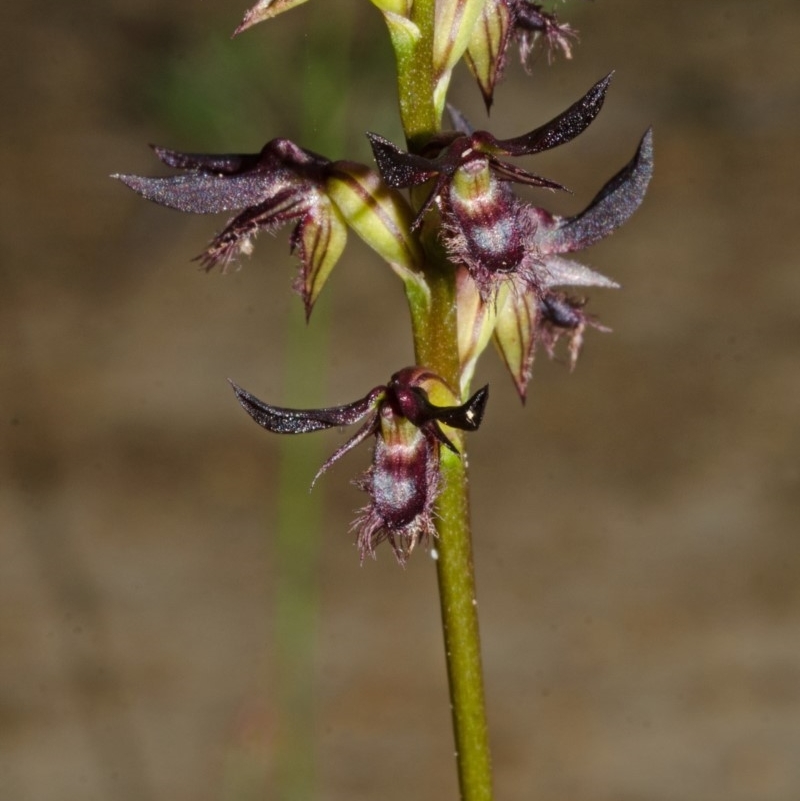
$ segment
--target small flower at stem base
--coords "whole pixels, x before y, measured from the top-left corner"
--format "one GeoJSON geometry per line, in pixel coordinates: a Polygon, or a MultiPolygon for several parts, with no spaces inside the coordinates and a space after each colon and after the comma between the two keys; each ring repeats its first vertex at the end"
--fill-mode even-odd
{"type": "Polygon", "coordinates": [[[389,542],[398,561],[403,565],[416,546],[435,536],[434,507],[440,488],[439,450],[442,446],[459,453],[448,430],[474,431],[480,426],[488,397],[488,386],[481,389],[460,405],[454,393],[440,377],[422,368],[410,367],[395,373],[387,385],[374,388],[365,397],[346,405],[319,409],[299,410],[270,406],[231,382],[240,404],[259,425],[274,433],[297,434],[362,422],[360,429],[322,465],[312,483],[344,454],[371,436],[376,438],[372,465],[355,484],[370,496],[370,503],[359,512],[353,525],[362,562],[367,555],[375,557],[375,548],[385,539],[389,542]],[[445,398],[448,405],[434,405],[429,398],[430,394],[445,398]]]}

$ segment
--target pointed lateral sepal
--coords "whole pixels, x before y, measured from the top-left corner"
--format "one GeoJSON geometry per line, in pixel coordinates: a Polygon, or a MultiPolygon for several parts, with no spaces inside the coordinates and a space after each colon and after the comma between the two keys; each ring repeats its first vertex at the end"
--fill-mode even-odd
{"type": "Polygon", "coordinates": [[[456,272],[456,297],[458,345],[462,390],[471,383],[477,361],[491,339],[495,327],[497,303],[483,301],[478,287],[465,266],[459,266],[456,272]]]}
{"type": "Polygon", "coordinates": [[[497,300],[497,318],[494,330],[494,340],[502,359],[510,373],[521,400],[525,401],[527,388],[532,372],[534,358],[539,311],[537,295],[533,292],[521,292],[511,285],[507,284],[499,289],[497,300]]]}
{"type": "Polygon", "coordinates": [[[314,304],[344,249],[347,238],[347,226],[344,218],[334,203],[326,197],[321,197],[319,203],[310,210],[305,219],[299,223],[292,238],[292,250],[296,249],[301,261],[301,271],[297,286],[303,298],[307,319],[310,315],[314,304]]]}
{"type": "Polygon", "coordinates": [[[300,434],[342,426],[350,425],[360,420],[378,405],[385,391],[385,387],[379,387],[373,390],[365,397],[352,403],[340,406],[317,409],[301,410],[278,407],[267,404],[229,380],[239,403],[255,422],[270,432],[282,434],[300,434]]]}
{"type": "Polygon", "coordinates": [[[377,253],[387,262],[404,281],[412,280],[421,281],[421,266],[424,257],[416,237],[411,233],[412,213],[411,208],[399,192],[386,186],[377,172],[362,164],[340,161],[331,165],[326,185],[328,195],[351,228],[377,253]]]}
{"type": "Polygon", "coordinates": [[[307,2],[307,0],[260,0],[246,12],[242,21],[239,26],[235,29],[233,36],[237,35],[259,23],[267,20],[307,2]]]}
{"type": "Polygon", "coordinates": [[[311,483],[311,489],[313,489],[318,479],[336,462],[347,453],[369,437],[375,434],[379,427],[379,414],[373,413],[355,434],[338,448],[331,456],[327,458],[315,475],[311,483]]]}
{"type": "Polygon", "coordinates": [[[510,13],[507,3],[503,0],[486,0],[482,13],[474,28],[465,56],[466,63],[477,80],[488,113],[492,105],[494,88],[502,74],[505,62],[505,56],[512,30],[510,13]]]}
{"type": "Polygon", "coordinates": [[[556,218],[555,226],[543,227],[540,239],[543,253],[567,253],[585,248],[607,237],[628,220],[641,204],[652,176],[653,158],[652,129],[648,129],[642,139],[632,160],[607,182],[585,210],[577,215],[567,218],[556,218]]]}

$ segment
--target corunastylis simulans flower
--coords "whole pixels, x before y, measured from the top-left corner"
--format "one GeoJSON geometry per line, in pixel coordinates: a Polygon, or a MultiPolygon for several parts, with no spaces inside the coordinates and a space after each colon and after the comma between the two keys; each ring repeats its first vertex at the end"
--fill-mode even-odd
{"type": "Polygon", "coordinates": [[[294,223],[290,240],[290,250],[298,255],[302,266],[294,286],[303,299],[307,317],[346,245],[348,226],[355,230],[405,280],[413,280],[420,260],[419,246],[409,234],[410,207],[397,191],[387,188],[375,171],[356,162],[331,161],[286,139],[271,139],[258,154],[217,154],[183,153],[160,147],[153,148],[160,161],[182,173],[165,177],[147,177],[119,174],[114,176],[146,199],[183,212],[203,214],[237,211],[197,259],[208,270],[218,265],[224,270],[241,255],[251,255],[255,236],[262,231],[274,232],[285,224],[294,223]]]}
{"type": "Polygon", "coordinates": [[[600,112],[612,75],[596,83],[585,95],[553,120],[519,137],[501,140],[486,131],[474,131],[459,113],[451,110],[455,130],[435,136],[422,154],[405,152],[376,134],[368,134],[382,178],[390,187],[413,187],[429,183],[433,184],[411,227],[420,228],[433,207],[439,212],[438,232],[451,261],[464,269],[472,281],[458,280],[462,360],[467,378],[472,374],[470,365],[482,348],[482,340],[492,335],[524,399],[537,343],[541,343],[552,357],[555,343],[563,334],[569,338],[570,364],[575,365],[587,325],[608,331],[583,310],[584,299],[568,296],[558,287],[618,287],[618,283],[563,255],[586,248],[615,232],[641,204],[652,174],[652,132],[646,131],[631,161],[609,180],[582,213],[562,218],[519,198],[512,192],[511,183],[562,190],[560,185],[507,162],[505,158],[532,155],[569,142],[585,130],[600,112]],[[469,298],[476,289],[479,299],[469,298]]]}
{"type": "Polygon", "coordinates": [[[198,259],[207,270],[218,265],[224,269],[241,254],[251,254],[255,235],[263,230],[273,232],[284,224],[295,223],[291,238],[291,250],[299,254],[302,267],[296,285],[309,311],[331,270],[340,257],[346,241],[346,225],[324,191],[325,176],[330,161],[285,139],[273,139],[257,154],[208,154],[182,153],[154,146],[155,154],[167,165],[183,171],[180,175],[162,178],[150,178],[127,175],[115,176],[142,196],[159,204],[185,212],[203,214],[240,210],[214,238],[198,259]]]}
{"type": "Polygon", "coordinates": [[[273,433],[298,434],[364,422],[357,432],[325,461],[311,484],[345,453],[371,437],[375,438],[372,466],[354,483],[370,496],[370,503],[358,513],[353,525],[362,562],[367,555],[374,556],[376,547],[384,540],[388,540],[398,561],[403,565],[416,546],[436,536],[434,524],[434,504],[440,490],[439,446],[459,453],[446,429],[473,431],[481,424],[488,395],[488,386],[483,387],[461,405],[443,379],[428,371],[415,366],[396,372],[387,384],[376,387],[361,399],[341,406],[304,410],[282,408],[266,404],[231,381],[240,404],[259,425],[273,433]],[[431,395],[442,398],[447,405],[436,405],[430,399],[431,395]]]}

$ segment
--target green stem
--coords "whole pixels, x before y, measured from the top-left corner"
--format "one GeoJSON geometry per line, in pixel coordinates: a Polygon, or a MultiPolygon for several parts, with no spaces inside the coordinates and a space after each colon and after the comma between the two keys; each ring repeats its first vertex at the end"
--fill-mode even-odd
{"type": "Polygon", "coordinates": [[[433,64],[433,43],[436,0],[416,0],[412,6],[411,21],[419,28],[420,36],[418,42],[396,49],[398,65],[398,85],[401,119],[408,143],[412,149],[425,143],[438,130],[439,122],[434,103],[435,78],[433,64]]]}
{"type": "Polygon", "coordinates": [[[467,470],[464,460],[447,453],[442,453],[443,490],[439,499],[438,552],[437,570],[459,778],[461,798],[465,801],[489,801],[492,797],[492,776],[484,693],[471,537],[469,522],[469,495],[467,470]]]}
{"type": "MultiPolygon", "coordinates": [[[[484,694],[469,512],[468,476],[463,441],[461,437],[457,442],[461,457],[442,449],[441,460],[443,488],[437,504],[437,570],[461,800],[466,801],[490,801],[492,797],[491,765],[484,694]]],[[[432,293],[425,320],[413,313],[417,363],[437,372],[455,388],[459,387],[454,290],[451,270],[435,273],[431,281],[432,293]]]]}
{"type": "MultiPolygon", "coordinates": [[[[492,775],[485,706],[469,513],[468,475],[462,437],[455,431],[453,441],[461,452],[460,456],[441,449],[442,491],[437,503],[437,569],[461,801],[492,801],[492,775]]],[[[427,260],[425,272],[430,294],[424,297],[410,286],[408,294],[417,364],[426,367],[445,379],[457,394],[461,388],[454,272],[435,236],[424,237],[427,260]]],[[[411,20],[419,28],[420,38],[411,45],[399,36],[395,37],[401,113],[405,133],[411,149],[427,141],[440,127],[434,97],[433,43],[436,0],[414,0],[411,20]]]]}

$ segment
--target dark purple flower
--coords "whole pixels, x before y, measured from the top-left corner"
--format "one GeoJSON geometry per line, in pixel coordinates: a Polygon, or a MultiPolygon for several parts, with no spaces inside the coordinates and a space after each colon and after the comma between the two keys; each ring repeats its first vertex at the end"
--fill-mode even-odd
{"type": "Polygon", "coordinates": [[[384,540],[388,540],[399,562],[403,565],[417,544],[435,535],[434,504],[440,489],[439,449],[442,445],[456,453],[457,449],[442,426],[468,431],[476,430],[481,423],[488,395],[488,386],[479,390],[463,404],[437,406],[428,399],[432,392],[455,401],[453,393],[441,378],[426,370],[414,367],[395,372],[387,385],[376,387],[360,400],[341,406],[308,410],[295,410],[268,405],[231,382],[240,404],[259,425],[274,433],[297,434],[348,425],[364,420],[362,427],[322,465],[312,483],[344,454],[371,436],[375,437],[373,464],[355,484],[370,495],[370,503],[360,511],[353,525],[362,561],[367,555],[374,556],[377,545],[384,540]]]}
{"type": "Polygon", "coordinates": [[[223,270],[242,253],[250,255],[254,237],[262,230],[273,232],[287,223],[295,223],[291,238],[291,250],[299,255],[302,271],[295,285],[303,298],[308,314],[330,272],[342,253],[346,239],[346,223],[326,192],[326,181],[331,165],[330,161],[285,139],[273,139],[258,154],[202,154],[182,153],[155,146],[156,155],[168,166],[181,170],[181,174],[169,177],[151,178],[128,175],[113,175],[148,200],[185,212],[201,214],[238,211],[198,258],[207,270],[220,265],[223,270]]]}
{"type": "Polygon", "coordinates": [[[487,131],[473,131],[460,115],[453,117],[458,130],[435,137],[424,154],[405,153],[378,135],[369,134],[378,168],[388,186],[411,187],[431,181],[435,183],[413,224],[419,227],[427,211],[436,203],[441,215],[441,237],[452,262],[465,265],[485,301],[494,296],[500,284],[512,280],[533,290],[541,289],[553,274],[542,257],[580,249],[611,233],[633,212],[643,198],[652,167],[649,148],[640,150],[632,162],[603,189],[583,214],[569,220],[557,220],[543,210],[523,202],[512,193],[512,182],[555,189],[564,187],[507,162],[504,158],[532,155],[569,142],[585,130],[601,110],[611,74],[594,85],[586,95],[553,120],[521,136],[500,141],[487,131]]]}
{"type": "Polygon", "coordinates": [[[459,342],[462,367],[468,381],[476,358],[491,333],[523,399],[530,378],[536,344],[541,343],[550,356],[561,336],[569,340],[570,365],[575,365],[587,326],[608,331],[583,310],[585,299],[568,295],[558,288],[598,286],[612,288],[618,286],[614,281],[565,256],[588,247],[615,232],[640,206],[652,175],[652,132],[647,130],[630,162],[608,181],[582,213],[562,218],[518,198],[512,190],[512,182],[559,189],[558,185],[508,163],[502,157],[534,154],[570,141],[586,129],[601,108],[611,75],[594,85],[584,97],[552,121],[518,138],[499,140],[486,131],[475,132],[461,115],[451,110],[455,130],[436,137],[422,154],[404,152],[380,137],[369,135],[379,170],[389,186],[408,187],[431,182],[433,186],[413,225],[419,226],[428,210],[435,205],[441,217],[440,238],[458,273],[459,342]],[[471,282],[460,273],[465,270],[471,282]]]}

